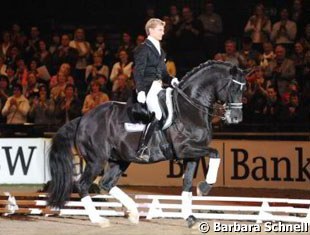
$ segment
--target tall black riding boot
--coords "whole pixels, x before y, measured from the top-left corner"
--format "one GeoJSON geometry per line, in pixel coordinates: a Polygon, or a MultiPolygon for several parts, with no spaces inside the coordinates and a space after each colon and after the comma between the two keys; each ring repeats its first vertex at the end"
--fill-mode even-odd
{"type": "Polygon", "coordinates": [[[150,152],[149,154],[148,144],[154,132],[160,128],[160,124],[159,126],[160,121],[158,121],[155,117],[146,127],[141,137],[139,145],[139,149],[137,153],[138,158],[139,158],[146,161],[150,158],[150,152]]]}

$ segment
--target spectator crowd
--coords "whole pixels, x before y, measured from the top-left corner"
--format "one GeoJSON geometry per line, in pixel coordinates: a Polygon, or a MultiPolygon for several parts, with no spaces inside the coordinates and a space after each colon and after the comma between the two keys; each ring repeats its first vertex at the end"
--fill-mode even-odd
{"type": "MultiPolygon", "coordinates": [[[[209,59],[227,61],[249,71],[246,91],[243,98],[244,106],[244,122],[253,123],[309,123],[310,67],[310,25],[301,0],[293,0],[291,7],[278,9],[279,15],[272,21],[263,4],[256,5],[244,26],[244,33],[237,38],[226,38],[222,44],[223,24],[221,15],[215,12],[214,2],[206,0],[204,12],[196,16],[189,5],[179,8],[175,5],[170,6],[169,13],[161,18],[166,22],[165,33],[162,44],[167,53],[167,68],[170,75],[181,77],[192,68],[209,59]]],[[[10,124],[22,124],[27,122],[60,126],[78,116],[85,114],[97,106],[108,101],[127,101],[135,89],[133,74],[134,64],[132,59],[135,48],[145,41],[145,34],[133,35],[129,32],[123,32],[116,50],[111,49],[106,39],[110,36],[101,32],[96,32],[93,40],[88,41],[87,32],[82,28],[76,28],[74,32],[55,32],[51,35],[42,35],[39,27],[33,26],[25,31],[17,23],[8,30],[3,31],[0,46],[0,122],[10,124]]],[[[148,9],[148,15],[145,21],[151,17],[158,17],[154,9],[148,9]]]]}

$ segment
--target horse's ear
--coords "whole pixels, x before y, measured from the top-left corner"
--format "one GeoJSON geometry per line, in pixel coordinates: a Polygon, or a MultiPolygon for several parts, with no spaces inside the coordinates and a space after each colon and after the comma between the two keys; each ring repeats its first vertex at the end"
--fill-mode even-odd
{"type": "Polygon", "coordinates": [[[238,72],[238,70],[237,66],[234,65],[230,70],[231,71],[229,71],[232,76],[236,76],[238,72]]]}

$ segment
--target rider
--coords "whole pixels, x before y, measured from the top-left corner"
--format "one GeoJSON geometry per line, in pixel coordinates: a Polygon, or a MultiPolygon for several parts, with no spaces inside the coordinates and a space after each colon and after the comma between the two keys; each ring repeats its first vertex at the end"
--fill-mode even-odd
{"type": "Polygon", "coordinates": [[[136,84],[136,88],[138,93],[137,98],[138,102],[144,104],[146,103],[148,110],[155,113],[155,117],[147,126],[144,131],[139,145],[138,156],[146,155],[147,145],[154,131],[158,129],[162,128],[162,114],[159,105],[158,94],[162,89],[162,82],[168,83],[170,82],[172,86],[176,86],[179,82],[177,78],[169,76],[166,68],[165,59],[165,53],[160,46],[160,42],[164,34],[164,30],[165,22],[156,18],[152,18],[145,24],[145,30],[148,37],[134,52],[134,62],[135,66],[134,73],[134,77],[136,84]]]}

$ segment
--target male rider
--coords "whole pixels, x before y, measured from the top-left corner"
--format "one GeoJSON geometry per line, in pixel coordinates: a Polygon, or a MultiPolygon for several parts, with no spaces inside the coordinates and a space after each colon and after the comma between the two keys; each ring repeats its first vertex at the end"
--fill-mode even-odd
{"type": "Polygon", "coordinates": [[[164,34],[164,30],[165,22],[156,18],[152,18],[145,24],[145,30],[148,37],[134,52],[134,62],[135,66],[134,71],[134,77],[136,84],[136,88],[138,93],[137,98],[138,102],[143,104],[146,103],[148,110],[155,113],[155,117],[147,126],[144,131],[139,145],[138,156],[141,156],[147,153],[147,145],[154,131],[163,127],[161,122],[162,116],[157,95],[162,89],[162,83],[171,83],[172,87],[178,85],[178,79],[170,77],[167,71],[165,61],[165,53],[160,46],[160,42],[164,34]]]}

